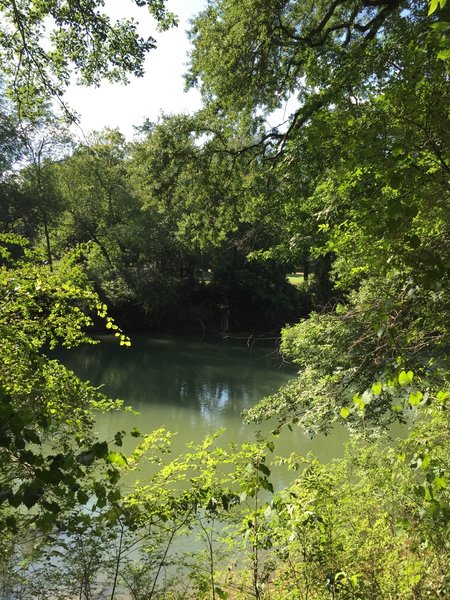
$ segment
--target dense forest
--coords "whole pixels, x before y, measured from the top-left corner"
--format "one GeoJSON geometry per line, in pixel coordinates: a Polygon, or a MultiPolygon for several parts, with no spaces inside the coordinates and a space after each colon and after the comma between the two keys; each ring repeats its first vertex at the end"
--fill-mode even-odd
{"type": "MultiPolygon", "coordinates": [[[[450,598],[450,407],[448,350],[450,346],[450,206],[449,199],[450,13],[446,0],[213,0],[191,21],[186,86],[200,89],[203,107],[195,114],[162,115],[158,121],[138,124],[133,142],[114,129],[93,132],[82,144],[74,139],[69,125],[76,119],[63,94],[74,75],[85,86],[143,75],[143,62],[158,40],[141,38],[133,20],[112,21],[100,0],[14,0],[0,3],[1,108],[0,112],[0,599],[198,599],[405,600],[450,598]],[[100,411],[121,410],[121,404],[79,379],[48,352],[59,346],[70,348],[95,341],[95,331],[109,331],[126,352],[135,330],[180,329],[221,332],[280,332],[282,356],[299,366],[296,378],[242,415],[249,422],[272,421],[273,435],[241,446],[223,447],[215,434],[180,456],[170,457],[171,431],[119,431],[111,441],[95,437],[95,415],[100,411]],[[302,427],[311,435],[327,432],[337,425],[350,430],[345,458],[322,465],[313,455],[281,457],[276,452],[280,429],[302,427]],[[274,491],[270,475],[274,463],[292,472],[291,485],[274,491]],[[293,100],[295,107],[275,128],[267,119],[293,100]],[[153,475],[131,487],[141,462],[151,463],[153,475]],[[404,423],[404,437],[389,439],[390,425],[404,423]],[[301,271],[303,282],[294,287],[286,275],[301,271]]],[[[148,8],[162,31],[177,25],[163,0],[134,0],[144,12],[148,8]]]]}

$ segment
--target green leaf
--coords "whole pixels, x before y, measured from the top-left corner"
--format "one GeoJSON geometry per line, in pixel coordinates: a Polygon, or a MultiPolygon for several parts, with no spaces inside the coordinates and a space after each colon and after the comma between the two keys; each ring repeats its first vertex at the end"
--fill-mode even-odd
{"type": "Polygon", "coordinates": [[[346,407],[342,407],[340,410],[340,415],[343,419],[347,419],[351,412],[350,408],[346,407]]]}
{"type": "Polygon", "coordinates": [[[120,479],[120,472],[115,469],[108,469],[107,474],[109,480],[114,486],[120,479]]]}
{"type": "MultiPolygon", "coordinates": [[[[404,206],[404,213],[406,217],[410,218],[414,218],[418,213],[418,208],[417,206],[413,204],[414,205],[408,205],[404,206]]],[[[420,239],[417,235],[413,235],[410,239],[410,244],[412,238],[417,238],[417,246],[420,245],[420,239]]]]}
{"type": "Polygon", "coordinates": [[[8,497],[8,502],[11,507],[17,508],[22,502],[23,495],[19,492],[18,492],[14,494],[13,494],[8,497]]]}
{"type": "Polygon", "coordinates": [[[55,524],[58,517],[54,514],[50,513],[45,513],[37,520],[36,524],[41,531],[46,532],[51,532],[55,524]]]}
{"type": "Polygon", "coordinates": [[[265,478],[259,479],[259,481],[262,488],[272,493],[274,493],[274,489],[272,483],[265,478]]]}
{"type": "Polygon", "coordinates": [[[365,407],[365,403],[363,399],[360,395],[356,394],[353,397],[353,402],[354,404],[360,411],[364,411],[365,407]]]}
{"type": "Polygon", "coordinates": [[[419,391],[415,392],[410,393],[409,398],[409,403],[411,406],[415,406],[418,405],[423,397],[423,394],[419,391]]]}
{"type": "Polygon", "coordinates": [[[0,489],[0,505],[7,499],[12,495],[12,490],[9,488],[3,488],[5,489],[0,489]]]}
{"type": "Polygon", "coordinates": [[[42,504],[45,509],[53,513],[58,514],[61,512],[61,507],[57,502],[53,502],[43,501],[42,504]]]}
{"type": "Polygon", "coordinates": [[[420,460],[419,458],[418,464],[422,470],[427,470],[431,463],[431,459],[428,453],[426,453],[420,460]]]}
{"type": "Polygon", "coordinates": [[[22,432],[23,437],[26,441],[39,445],[41,444],[41,441],[39,437],[36,432],[30,429],[24,428],[22,432]]]}
{"type": "Polygon", "coordinates": [[[95,460],[95,456],[93,452],[89,451],[87,452],[83,452],[79,454],[76,458],[77,462],[78,462],[82,465],[86,466],[90,466],[94,461],[95,460]]]}
{"type": "Polygon", "coordinates": [[[40,500],[43,495],[43,489],[33,484],[24,487],[23,492],[23,496],[22,501],[25,506],[30,509],[40,500]]]}
{"type": "Polygon", "coordinates": [[[401,386],[405,387],[410,384],[413,378],[413,372],[411,371],[406,372],[405,370],[401,371],[398,377],[398,380],[401,386]]]}
{"type": "Polygon", "coordinates": [[[214,590],[220,600],[226,600],[229,598],[229,594],[225,591],[222,589],[218,587],[215,587],[214,590]]]}
{"type": "Polygon", "coordinates": [[[89,496],[85,491],[81,490],[80,489],[77,493],[77,500],[82,504],[86,504],[89,500],[89,496]]]}
{"type": "Polygon", "coordinates": [[[5,523],[8,529],[10,529],[13,533],[17,533],[18,531],[16,518],[12,515],[8,515],[5,519],[5,523]]]}
{"type": "Polygon", "coordinates": [[[419,236],[415,235],[412,235],[409,239],[409,243],[412,249],[417,249],[419,248],[421,244],[421,240],[419,236]]]}
{"type": "Polygon", "coordinates": [[[382,390],[382,384],[379,382],[377,382],[372,385],[372,390],[375,396],[379,396],[381,394],[382,390]]]}
{"type": "Polygon", "coordinates": [[[431,491],[428,486],[423,486],[424,499],[427,501],[431,501],[433,500],[433,496],[431,491]]]}
{"type": "Polygon", "coordinates": [[[257,469],[267,476],[269,476],[271,472],[269,468],[263,463],[258,463],[256,466],[257,469]]]}
{"type": "Polygon", "coordinates": [[[105,458],[107,457],[108,453],[108,446],[107,442],[103,441],[104,442],[98,442],[92,445],[92,452],[94,453],[95,457],[100,459],[105,458]]]}
{"type": "Polygon", "coordinates": [[[123,454],[112,451],[107,455],[107,461],[112,464],[113,464],[118,467],[122,467],[126,465],[127,465],[127,461],[124,455],[123,454]]]}
{"type": "Polygon", "coordinates": [[[107,497],[110,502],[115,502],[121,499],[121,493],[119,489],[117,488],[112,490],[108,493],[107,497]]]}
{"type": "Polygon", "coordinates": [[[447,486],[447,480],[443,477],[435,477],[433,481],[433,486],[435,490],[445,489],[447,486]]]}
{"type": "Polygon", "coordinates": [[[438,7],[440,3],[439,0],[430,0],[429,3],[429,5],[428,16],[432,15],[436,10],[438,7]]]}
{"type": "Polygon", "coordinates": [[[394,146],[392,150],[392,154],[394,157],[398,157],[404,154],[404,148],[400,146],[394,146]]]}
{"type": "Polygon", "coordinates": [[[99,498],[104,498],[106,495],[106,488],[101,482],[97,481],[94,485],[94,491],[98,499],[99,498]]]}
{"type": "Polygon", "coordinates": [[[450,48],[446,48],[441,50],[437,53],[437,57],[438,59],[446,61],[450,59],[450,48]]]}
{"type": "Polygon", "coordinates": [[[56,464],[52,463],[48,469],[43,469],[36,472],[36,477],[41,481],[47,483],[56,484],[60,482],[64,479],[64,475],[60,468],[56,464]]]}
{"type": "Polygon", "coordinates": [[[445,392],[441,390],[437,393],[436,397],[439,402],[444,403],[447,399],[449,396],[449,392],[445,392]]]}
{"type": "Polygon", "coordinates": [[[107,502],[106,497],[102,497],[97,499],[97,507],[102,508],[104,508],[105,507],[107,502]]]}
{"type": "Polygon", "coordinates": [[[446,21],[442,21],[440,20],[437,22],[435,22],[430,25],[430,28],[440,34],[446,34],[450,27],[450,23],[446,21]]]}

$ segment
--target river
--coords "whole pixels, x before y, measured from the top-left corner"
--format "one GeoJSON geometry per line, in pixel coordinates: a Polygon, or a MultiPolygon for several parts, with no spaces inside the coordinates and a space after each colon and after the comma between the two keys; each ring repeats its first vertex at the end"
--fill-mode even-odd
{"type": "MultiPolygon", "coordinates": [[[[97,421],[98,432],[101,438],[111,440],[117,431],[129,431],[135,427],[145,433],[163,426],[176,434],[171,454],[183,452],[188,442],[200,442],[205,436],[223,428],[222,443],[253,441],[258,430],[268,434],[273,427],[274,423],[246,424],[241,419],[242,411],[276,390],[295,375],[296,368],[283,362],[274,340],[215,338],[196,336],[152,336],[134,335],[131,348],[120,347],[116,339],[110,336],[101,337],[99,344],[57,354],[64,364],[82,378],[97,386],[103,385],[102,391],[113,398],[119,398],[139,412],[139,416],[129,412],[116,411],[100,415],[97,421]]],[[[323,462],[342,455],[346,433],[339,429],[328,436],[317,436],[311,440],[300,429],[283,431],[276,443],[276,455],[286,456],[294,451],[303,455],[313,450],[323,462]]],[[[279,488],[285,484],[284,476],[278,473],[273,484],[279,488]]]]}

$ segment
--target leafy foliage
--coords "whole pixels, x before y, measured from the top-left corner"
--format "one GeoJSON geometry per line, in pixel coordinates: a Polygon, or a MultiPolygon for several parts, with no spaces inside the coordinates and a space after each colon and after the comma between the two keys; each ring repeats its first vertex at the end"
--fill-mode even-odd
{"type": "MultiPolygon", "coordinates": [[[[165,117],[141,128],[141,140],[129,145],[118,131],[105,131],[57,162],[33,136],[19,136],[16,120],[5,108],[0,124],[2,215],[0,318],[1,349],[0,424],[1,583],[7,594],[17,597],[117,597],[125,587],[133,598],[337,598],[357,600],[443,598],[449,596],[449,412],[448,373],[449,257],[448,7],[445,1],[338,0],[327,2],[214,0],[192,23],[193,48],[187,84],[200,86],[205,105],[198,115],[165,117]],[[123,448],[124,431],[104,442],[93,435],[94,411],[119,407],[46,355],[58,344],[70,347],[90,341],[86,330],[101,319],[125,347],[131,343],[108,315],[104,297],[120,312],[137,307],[154,323],[167,307],[181,313],[180,304],[195,295],[203,300],[184,309],[199,321],[214,309],[222,330],[247,324],[256,313],[267,324],[308,313],[311,296],[317,305],[308,318],[282,331],[282,352],[300,368],[296,379],[246,413],[253,420],[276,417],[275,432],[298,423],[312,434],[340,423],[353,433],[345,459],[323,466],[312,456],[269,457],[276,447],[273,439],[221,449],[214,435],[170,461],[170,435],[162,429],[147,435],[130,432],[140,442],[128,457],[123,448]],[[299,306],[297,292],[285,281],[286,270],[300,264],[314,275],[316,291],[299,306]],[[280,127],[269,128],[264,120],[295,95],[295,110],[280,127]],[[296,473],[284,490],[274,490],[269,476],[283,465],[296,473]],[[144,460],[152,464],[152,474],[128,492],[126,484],[144,460]],[[387,440],[381,434],[396,420],[405,425],[405,439],[387,440]],[[40,156],[16,176],[13,167],[29,148],[40,156]],[[175,539],[189,545],[188,552],[175,551],[175,539]],[[27,233],[34,246],[31,251],[17,232],[27,233]],[[206,550],[191,552],[196,537],[206,550]]],[[[111,23],[94,2],[14,2],[0,7],[4,17],[0,49],[7,79],[23,111],[42,114],[39,98],[61,95],[73,65],[85,84],[142,73],[143,56],[155,41],[138,38],[135,22],[111,23]],[[47,17],[52,17],[51,49],[44,49],[40,37],[47,17]]],[[[145,2],[164,28],[174,23],[160,0],[145,2]]]]}
{"type": "MultiPolygon", "coordinates": [[[[26,518],[44,531],[50,531],[66,509],[87,501],[88,495],[83,489],[90,477],[90,467],[96,460],[107,458],[107,444],[95,441],[93,434],[93,411],[116,408],[120,405],[106,399],[89,385],[83,383],[57,361],[48,359],[45,352],[59,343],[67,347],[91,341],[84,329],[92,323],[92,313],[105,311],[76,262],[76,255],[66,258],[52,271],[27,249],[20,238],[11,235],[2,237],[2,264],[0,268],[1,298],[1,404],[2,423],[0,436],[2,461],[1,482],[1,501],[14,510],[22,504],[29,509],[39,507],[26,518]],[[23,250],[21,259],[11,258],[12,248],[23,250]]],[[[1,527],[16,530],[16,518],[8,509],[2,518],[1,527]]],[[[123,335],[123,343],[129,343],[123,335]]]]}
{"type": "MultiPolygon", "coordinates": [[[[448,343],[448,233],[449,172],[447,110],[449,100],[447,65],[438,55],[441,39],[437,23],[444,15],[430,17],[425,3],[362,3],[341,2],[311,6],[299,2],[260,3],[214,2],[194,20],[192,34],[191,77],[202,88],[206,103],[217,119],[259,122],[261,112],[270,113],[291,95],[295,95],[299,106],[280,129],[264,129],[254,140],[269,162],[267,193],[263,198],[267,221],[282,227],[279,246],[266,250],[269,257],[277,253],[330,261],[334,288],[323,310],[307,321],[285,331],[283,347],[289,358],[301,366],[298,380],[247,414],[256,419],[277,414],[283,422],[299,419],[313,429],[326,428],[345,411],[377,381],[388,385],[406,365],[420,378],[440,382],[448,343]]],[[[376,424],[405,415],[384,393],[366,402],[365,419],[376,424]]]]}
{"type": "MultiPolygon", "coordinates": [[[[35,0],[31,2],[20,0],[12,0],[12,2],[2,2],[0,9],[2,17],[0,55],[8,89],[19,106],[22,114],[38,114],[49,96],[57,97],[65,109],[62,95],[69,82],[72,70],[78,74],[80,83],[97,86],[103,77],[113,81],[125,81],[128,74],[142,77],[144,60],[147,52],[156,46],[154,38],[142,38],[137,32],[137,23],[130,19],[123,19],[113,23],[107,13],[102,10],[103,2],[85,0],[75,3],[64,0],[35,0]],[[50,43],[42,43],[45,36],[50,43]]],[[[177,23],[174,15],[165,9],[164,0],[137,0],[137,6],[146,6],[163,31],[177,23]]]]}

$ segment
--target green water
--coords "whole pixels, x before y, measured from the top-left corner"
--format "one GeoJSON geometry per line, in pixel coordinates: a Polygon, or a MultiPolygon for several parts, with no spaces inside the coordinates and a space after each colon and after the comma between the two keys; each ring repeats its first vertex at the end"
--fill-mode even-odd
{"type": "MultiPolygon", "coordinates": [[[[139,412],[138,416],[128,412],[115,412],[100,416],[97,423],[98,431],[102,439],[112,440],[117,431],[124,430],[129,432],[134,426],[146,433],[162,426],[177,433],[173,445],[172,455],[184,451],[187,442],[200,442],[205,436],[223,428],[222,443],[253,441],[257,431],[270,432],[275,423],[244,425],[240,413],[265,396],[274,392],[295,375],[295,368],[284,363],[276,348],[275,341],[236,340],[187,336],[132,336],[132,348],[121,348],[113,337],[103,337],[97,346],[87,346],[60,355],[61,360],[78,375],[96,385],[103,385],[102,391],[114,398],[119,398],[139,412]]],[[[294,451],[301,454],[314,451],[322,461],[343,455],[344,431],[338,431],[327,437],[319,436],[311,440],[299,430],[285,430],[276,443],[276,454],[286,456],[294,451]]],[[[284,484],[281,473],[275,482],[277,487],[284,484]]]]}

